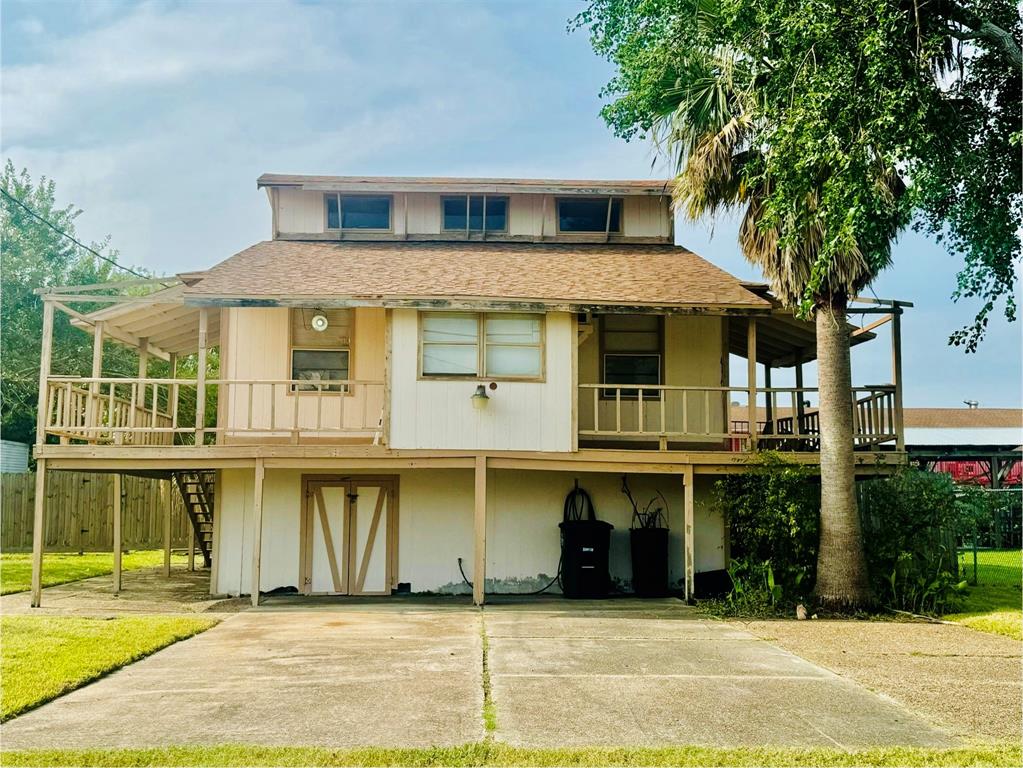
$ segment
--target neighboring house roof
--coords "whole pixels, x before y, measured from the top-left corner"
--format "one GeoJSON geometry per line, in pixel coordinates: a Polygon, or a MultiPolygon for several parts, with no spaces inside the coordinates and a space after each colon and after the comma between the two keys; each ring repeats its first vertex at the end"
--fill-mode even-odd
{"type": "Polygon", "coordinates": [[[1013,408],[904,408],[904,425],[908,428],[943,428],[956,429],[979,428],[1023,428],[1023,409],[1013,408]]]}
{"type": "Polygon", "coordinates": [[[573,308],[595,305],[666,307],[724,307],[771,310],[771,303],[744,288],[739,280],[686,249],[677,246],[523,243],[369,242],[320,243],[277,240],[258,243],[206,271],[183,290],[186,303],[231,303],[231,298],[239,301],[293,299],[334,299],[510,300],[573,308]]]}
{"type": "Polygon", "coordinates": [[[909,446],[1002,446],[1015,447],[1023,443],[1023,409],[1005,408],[907,408],[904,412],[905,440],[909,446]]]}
{"type": "Polygon", "coordinates": [[[638,195],[656,196],[669,195],[667,180],[575,180],[553,179],[476,178],[440,177],[367,177],[277,174],[266,173],[257,178],[257,187],[291,187],[319,191],[360,192],[394,192],[499,193],[570,194],[638,195]]]}

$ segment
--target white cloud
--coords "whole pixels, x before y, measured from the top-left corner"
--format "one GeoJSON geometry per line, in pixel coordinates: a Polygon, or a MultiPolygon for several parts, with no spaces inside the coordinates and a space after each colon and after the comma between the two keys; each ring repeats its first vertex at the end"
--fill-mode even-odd
{"type": "Polygon", "coordinates": [[[58,133],[90,106],[90,98],[114,93],[129,98],[132,90],[192,82],[205,77],[273,72],[283,70],[341,64],[344,57],[321,46],[315,33],[322,11],[315,7],[260,3],[245,4],[219,3],[178,6],[150,2],[76,37],[55,37],[39,47],[40,61],[5,66],[2,91],[5,109],[4,134],[6,143],[58,133]]]}

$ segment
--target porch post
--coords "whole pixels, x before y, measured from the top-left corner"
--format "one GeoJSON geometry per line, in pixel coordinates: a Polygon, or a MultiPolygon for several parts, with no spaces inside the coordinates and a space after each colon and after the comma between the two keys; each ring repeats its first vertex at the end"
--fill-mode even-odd
{"type": "Polygon", "coordinates": [[[206,387],[207,349],[208,310],[203,307],[199,309],[198,350],[196,385],[196,427],[195,444],[201,446],[204,442],[205,431],[206,387]]]}
{"type": "Polygon", "coordinates": [[[685,589],[685,600],[690,601],[694,597],[695,563],[694,518],[694,473],[692,465],[684,465],[683,470],[684,494],[684,521],[685,589]]]}
{"type": "Polygon", "coordinates": [[[264,467],[263,458],[257,458],[255,464],[253,506],[253,541],[251,598],[253,607],[259,606],[260,584],[261,545],[263,503],[264,467]]]}
{"type": "Polygon", "coordinates": [[[749,317],[747,327],[747,368],[749,440],[749,450],[756,450],[757,446],[756,369],[756,321],[755,317],[749,317]]]}
{"type": "Polygon", "coordinates": [[[474,483],[474,559],[473,582],[473,603],[477,606],[483,606],[485,601],[486,559],[487,490],[487,461],[486,456],[480,455],[475,458],[474,483]]]}
{"type": "MultiPolygon", "coordinates": [[[[31,602],[32,607],[39,607],[41,603],[41,590],[43,553],[45,542],[45,523],[46,461],[42,458],[37,458],[35,496],[34,503],[31,602]]],[[[54,307],[53,302],[44,300],[43,311],[39,388],[37,404],[36,443],[37,452],[45,443],[48,418],[48,378],[51,372],[54,307]]]]}
{"type": "MultiPolygon", "coordinates": [[[[147,337],[139,337],[137,379],[132,388],[132,409],[129,419],[130,427],[143,427],[147,425],[145,401],[146,397],[146,386],[144,382],[148,374],[149,345],[147,337]]],[[[147,438],[143,437],[143,432],[132,432],[131,436],[133,444],[143,444],[147,438]]]]}
{"type": "MultiPolygon", "coordinates": [[[[95,379],[102,377],[102,368],[104,333],[104,321],[96,321],[93,327],[94,339],[92,357],[91,377],[95,379]]],[[[96,428],[99,424],[99,407],[98,399],[100,392],[100,384],[94,382],[89,384],[89,396],[87,403],[86,428],[96,428]]],[[[99,432],[87,433],[87,437],[98,442],[99,432]]]]}
{"type": "Polygon", "coordinates": [[[795,369],[795,385],[797,390],[796,411],[796,434],[802,434],[805,411],[804,400],[805,394],[803,391],[804,384],[803,373],[803,363],[801,357],[796,364],[795,369]]]}
{"type": "Polygon", "coordinates": [[[173,506],[173,494],[170,479],[166,479],[160,483],[161,499],[164,512],[163,527],[164,558],[163,563],[163,572],[165,577],[170,578],[171,562],[171,522],[173,506]]]}
{"type": "Polygon", "coordinates": [[[33,545],[31,595],[31,606],[36,608],[41,606],[41,580],[42,562],[45,537],[45,506],[46,484],[46,459],[38,458],[36,464],[33,533],[33,545]]]}
{"type": "Polygon", "coordinates": [[[892,376],[894,388],[894,401],[893,406],[894,428],[896,435],[896,449],[900,451],[905,450],[903,418],[902,363],[901,338],[901,308],[894,307],[892,313],[892,376]]]}
{"type": "MultiPolygon", "coordinates": [[[[765,392],[766,404],[766,420],[768,425],[767,430],[770,434],[777,434],[777,430],[774,421],[774,412],[773,393],[769,392],[765,392]]],[[[765,389],[769,390],[772,388],[771,375],[771,367],[770,363],[764,363],[765,377],[765,389]]]]}
{"type": "Polygon", "coordinates": [[[114,473],[113,478],[113,591],[116,595],[122,588],[122,477],[121,473],[114,473]]]}
{"type": "Polygon", "coordinates": [[[188,541],[187,545],[188,549],[187,554],[188,555],[187,570],[191,572],[195,570],[194,559],[195,561],[195,538],[194,529],[191,521],[189,521],[188,530],[188,541]]]}

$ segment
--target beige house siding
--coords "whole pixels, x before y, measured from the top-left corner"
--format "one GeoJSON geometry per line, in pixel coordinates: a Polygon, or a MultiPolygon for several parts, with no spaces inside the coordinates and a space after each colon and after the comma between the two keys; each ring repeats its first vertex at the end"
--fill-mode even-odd
{"type": "MultiPolygon", "coordinates": [[[[228,318],[226,335],[222,342],[222,377],[229,380],[285,380],[290,378],[290,310],[286,308],[233,308],[224,310],[228,318]]],[[[375,429],[384,403],[385,310],[378,308],[359,308],[354,311],[354,332],[350,347],[350,378],[360,382],[381,382],[375,387],[356,386],[349,395],[329,393],[322,396],[320,422],[325,428],[375,429]]],[[[317,425],[317,395],[311,392],[293,394],[285,384],[274,387],[256,385],[252,386],[252,426],[268,430],[242,435],[231,430],[248,428],[249,415],[249,387],[235,384],[223,399],[221,414],[228,429],[223,441],[258,439],[289,439],[289,431],[295,426],[295,407],[294,398],[298,397],[298,429],[315,430],[317,425]],[[272,410],[276,430],[269,431],[272,410]]]]}
{"type": "MultiPolygon", "coordinates": [[[[323,192],[279,187],[275,192],[277,201],[276,219],[278,232],[284,235],[319,234],[325,233],[325,208],[323,192]]],[[[556,196],[532,194],[501,195],[509,198],[508,235],[551,238],[557,234],[557,213],[556,196]]],[[[411,235],[441,235],[441,193],[393,193],[392,216],[393,234],[400,235],[407,233],[411,235]],[[407,199],[408,211],[404,207],[407,199]]],[[[623,197],[623,230],[620,234],[626,237],[669,238],[672,232],[669,204],[667,197],[641,196],[623,197]]]]}
{"type": "Polygon", "coordinates": [[[419,313],[414,310],[394,310],[392,336],[391,432],[390,446],[397,449],[438,449],[570,451],[572,447],[572,316],[567,313],[551,313],[546,316],[545,377],[543,381],[499,381],[496,391],[487,390],[491,399],[484,410],[474,410],[470,399],[478,384],[490,379],[426,379],[419,376],[419,313]]]}

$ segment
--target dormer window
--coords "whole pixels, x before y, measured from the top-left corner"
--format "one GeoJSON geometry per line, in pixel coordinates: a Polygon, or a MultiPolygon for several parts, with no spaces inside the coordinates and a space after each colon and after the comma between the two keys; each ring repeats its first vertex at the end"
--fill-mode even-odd
{"type": "Polygon", "coordinates": [[[444,196],[441,201],[442,209],[442,225],[444,231],[481,232],[506,232],[507,225],[508,198],[478,195],[461,195],[459,196],[444,196]]]}
{"type": "Polygon", "coordinates": [[[325,196],[326,214],[326,226],[327,230],[390,231],[392,227],[391,222],[392,199],[390,196],[348,195],[329,194],[325,196]]]}
{"type": "Polygon", "coordinates": [[[622,198],[591,198],[573,197],[571,198],[558,198],[557,203],[558,233],[620,233],[622,229],[622,198]]]}

